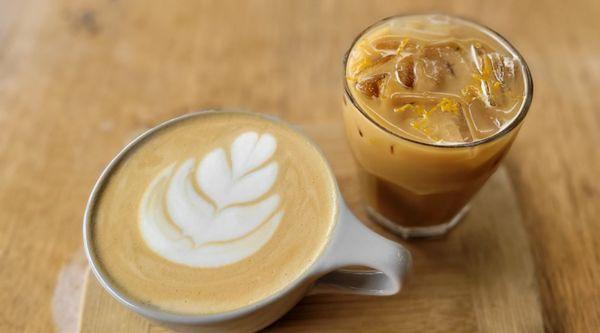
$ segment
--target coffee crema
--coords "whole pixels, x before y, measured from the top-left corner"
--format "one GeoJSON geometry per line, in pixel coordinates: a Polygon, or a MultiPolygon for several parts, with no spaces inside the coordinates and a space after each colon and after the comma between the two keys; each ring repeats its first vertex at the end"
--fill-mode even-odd
{"type": "Polygon", "coordinates": [[[115,165],[102,188],[92,211],[92,245],[101,268],[118,289],[140,303],[174,313],[187,314],[211,314],[231,311],[254,303],[276,293],[301,276],[320,254],[328,240],[337,215],[337,195],[333,175],[321,154],[308,139],[286,125],[262,116],[239,112],[218,111],[203,113],[177,121],[156,131],[138,143],[115,165]]]}

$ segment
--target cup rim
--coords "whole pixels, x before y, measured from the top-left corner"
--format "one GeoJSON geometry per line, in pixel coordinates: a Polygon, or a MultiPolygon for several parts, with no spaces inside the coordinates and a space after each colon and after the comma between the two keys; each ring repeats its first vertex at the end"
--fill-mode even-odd
{"type": "Polygon", "coordinates": [[[278,300],[284,295],[297,288],[312,277],[319,278],[319,266],[332,243],[333,236],[340,223],[340,212],[343,204],[338,184],[332,169],[321,148],[305,133],[298,127],[275,116],[230,108],[210,108],[196,111],[169,119],[143,132],[123,147],[112,159],[103,170],[94,185],[86,203],[83,221],[83,246],[91,271],[102,286],[110,295],[131,310],[146,317],[160,321],[188,325],[217,323],[237,318],[251,313],[278,300]],[[174,124],[192,118],[215,113],[235,113],[255,116],[284,125],[305,138],[317,151],[322,157],[331,180],[334,186],[333,200],[335,207],[335,213],[332,224],[329,230],[329,236],[316,258],[305,268],[303,272],[283,288],[270,295],[255,302],[239,308],[219,313],[207,314],[185,314],[172,312],[143,304],[128,296],[112,283],[108,273],[102,270],[95,256],[95,252],[92,242],[92,212],[102,190],[116,166],[125,158],[130,151],[156,132],[174,124]]]}
{"type": "Polygon", "coordinates": [[[350,101],[355,108],[368,120],[373,124],[385,132],[399,139],[420,145],[436,148],[456,148],[475,147],[486,143],[495,141],[503,137],[521,124],[529,110],[532,102],[534,88],[530,70],[524,58],[512,44],[500,34],[487,26],[469,19],[464,18],[460,16],[437,13],[413,13],[411,14],[403,14],[386,17],[373,23],[360,32],[354,39],[345,54],[342,62],[343,68],[343,78],[344,94],[350,101]],[[358,41],[368,32],[372,29],[388,21],[401,18],[422,17],[424,16],[434,16],[447,17],[460,22],[463,24],[477,28],[500,44],[521,62],[524,77],[525,97],[519,109],[517,116],[509,124],[493,135],[479,140],[468,142],[448,144],[438,144],[419,141],[399,134],[392,131],[376,121],[361,107],[354,97],[348,85],[347,74],[347,62],[351,52],[358,41]]]}

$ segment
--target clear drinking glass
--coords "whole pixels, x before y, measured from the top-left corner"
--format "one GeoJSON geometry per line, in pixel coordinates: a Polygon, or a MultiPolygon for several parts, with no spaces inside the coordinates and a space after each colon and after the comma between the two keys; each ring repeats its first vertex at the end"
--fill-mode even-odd
{"type": "Polygon", "coordinates": [[[364,205],[369,216],[392,231],[406,238],[414,237],[437,236],[445,233],[460,221],[469,208],[469,201],[494,172],[509,149],[516,136],[530,106],[533,90],[531,75],[523,58],[503,37],[488,28],[472,22],[454,17],[450,19],[476,28],[504,47],[519,60],[524,78],[524,99],[516,117],[505,127],[497,133],[485,138],[469,142],[450,144],[424,143],[393,132],[378,122],[360,106],[348,85],[347,75],[347,63],[351,51],[366,33],[392,20],[402,20],[411,16],[396,16],[381,20],[363,31],[354,41],[344,58],[344,81],[343,116],[347,137],[357,165],[364,205]]]}

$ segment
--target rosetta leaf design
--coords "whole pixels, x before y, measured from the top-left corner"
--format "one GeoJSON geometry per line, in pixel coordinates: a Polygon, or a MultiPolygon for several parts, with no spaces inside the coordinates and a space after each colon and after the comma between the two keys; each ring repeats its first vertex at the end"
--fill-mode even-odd
{"type": "Polygon", "coordinates": [[[260,138],[256,132],[248,132],[239,136],[233,143],[231,147],[231,158],[233,166],[233,172],[232,176],[237,179],[253,169],[264,163],[274,154],[276,147],[276,141],[270,134],[263,134],[260,138]]]}
{"type": "Polygon", "coordinates": [[[260,249],[271,238],[282,219],[284,212],[280,207],[281,199],[278,193],[268,194],[276,182],[278,174],[278,164],[273,158],[277,145],[275,138],[267,133],[260,135],[254,132],[247,132],[238,136],[229,147],[216,148],[208,153],[197,163],[197,159],[191,158],[179,164],[173,164],[161,171],[151,183],[144,194],[140,208],[140,226],[143,238],[154,251],[165,258],[178,263],[196,267],[216,267],[233,263],[248,257],[260,249]]]}
{"type": "Polygon", "coordinates": [[[195,164],[193,159],[189,159],[182,164],[175,172],[172,176],[166,194],[166,207],[169,215],[174,224],[181,230],[182,235],[190,237],[196,243],[202,243],[205,237],[203,232],[208,227],[209,219],[214,213],[214,207],[204,200],[194,189],[189,177],[195,164]]]}
{"type": "Polygon", "coordinates": [[[276,181],[278,170],[278,163],[272,162],[262,167],[274,154],[276,147],[276,140],[269,134],[264,134],[259,137],[256,132],[248,132],[239,136],[231,145],[231,162],[234,167],[230,168],[225,151],[221,149],[216,149],[210,153],[201,161],[196,173],[196,178],[200,187],[214,203],[218,210],[222,209],[228,206],[253,201],[266,194],[276,181]]]}
{"type": "Polygon", "coordinates": [[[195,159],[188,159],[175,168],[171,166],[162,173],[154,183],[167,183],[164,193],[157,191],[150,198],[164,196],[165,214],[158,211],[155,225],[170,235],[177,234],[192,241],[195,247],[208,243],[224,242],[243,237],[255,230],[275,213],[280,204],[280,196],[275,194],[265,197],[276,181],[278,172],[278,162],[271,161],[276,149],[276,140],[269,134],[258,135],[254,132],[246,132],[237,137],[231,145],[229,159],[226,149],[218,148],[211,151],[197,164],[195,159]]]}

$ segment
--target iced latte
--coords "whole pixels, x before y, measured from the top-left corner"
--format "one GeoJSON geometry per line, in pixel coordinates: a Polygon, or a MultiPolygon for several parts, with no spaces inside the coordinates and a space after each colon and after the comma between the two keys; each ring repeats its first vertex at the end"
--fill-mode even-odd
{"type": "Polygon", "coordinates": [[[417,15],[388,18],[370,27],[359,36],[347,54],[344,64],[345,68],[344,120],[348,139],[359,168],[362,189],[367,211],[376,220],[405,237],[438,235],[445,232],[460,220],[473,196],[496,169],[515,137],[531,101],[532,84],[526,64],[514,48],[500,36],[485,27],[457,18],[440,15],[417,15]]]}

